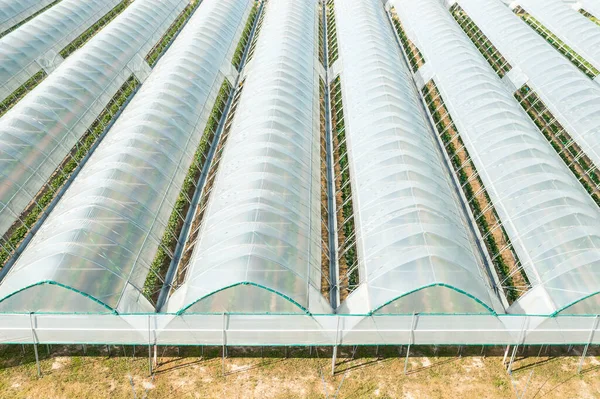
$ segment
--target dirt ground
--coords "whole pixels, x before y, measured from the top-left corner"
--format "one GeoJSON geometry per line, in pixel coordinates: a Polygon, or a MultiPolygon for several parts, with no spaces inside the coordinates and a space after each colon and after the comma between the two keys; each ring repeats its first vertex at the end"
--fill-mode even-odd
{"type": "Polygon", "coordinates": [[[149,376],[147,347],[137,346],[133,357],[133,347],[111,346],[109,355],[106,347],[87,347],[85,356],[81,347],[39,346],[43,378],[37,379],[33,347],[27,346],[23,355],[22,346],[0,346],[0,398],[290,398],[554,398],[600,398],[600,351],[595,347],[586,359],[582,374],[576,374],[582,348],[577,346],[567,353],[567,349],[530,347],[516,355],[512,378],[502,366],[503,349],[499,347],[486,348],[485,356],[481,356],[481,347],[462,348],[460,356],[457,347],[445,348],[419,347],[411,349],[407,371],[404,376],[404,356],[399,355],[399,347],[380,348],[377,356],[374,348],[359,347],[352,360],[352,348],[342,348],[337,359],[335,376],[331,375],[331,348],[313,349],[310,356],[308,348],[287,349],[287,355],[284,348],[264,348],[263,352],[259,349],[230,348],[223,366],[219,348],[179,348],[158,348],[158,365],[153,376],[149,376]]]}

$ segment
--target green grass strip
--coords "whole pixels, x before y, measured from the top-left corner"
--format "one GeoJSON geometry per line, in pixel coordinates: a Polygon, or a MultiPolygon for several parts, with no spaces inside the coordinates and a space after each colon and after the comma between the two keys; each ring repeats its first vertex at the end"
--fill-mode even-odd
{"type": "Polygon", "coordinates": [[[253,26],[255,21],[258,14],[258,2],[255,2],[248,18],[240,39],[237,46],[234,54],[232,63],[236,69],[236,70],[240,70],[242,58],[249,41],[249,37],[253,26]]]}
{"type": "Polygon", "coordinates": [[[512,67],[493,44],[468,15],[460,6],[458,3],[455,3],[450,10],[454,18],[463,30],[475,45],[479,51],[486,59],[500,78],[510,71],[512,67]]]}
{"type": "Polygon", "coordinates": [[[588,19],[597,24],[600,25],[600,19],[588,12],[584,9],[580,9],[579,12],[580,13],[584,16],[588,18],[588,19]]]}
{"type": "Polygon", "coordinates": [[[72,173],[89,151],[108,124],[112,121],[140,83],[136,78],[132,75],[122,86],[95,121],[61,164],[29,207],[20,215],[20,219],[12,226],[2,239],[3,244],[0,250],[0,265],[4,265],[12,253],[8,248],[17,248],[29,231],[35,224],[54,198],[56,194],[67,181],[72,173]]]}
{"type": "Polygon", "coordinates": [[[66,58],[85,44],[99,31],[125,10],[130,3],[130,0],[123,0],[88,29],[60,51],[60,55],[64,58],[66,58]]]}
{"type": "Polygon", "coordinates": [[[40,10],[8,29],[0,34],[0,38],[1,38],[12,32],[31,20],[49,9],[63,0],[56,0],[40,10]]]}
{"type": "Polygon", "coordinates": [[[554,34],[536,19],[519,6],[513,11],[519,16],[536,32],[541,36],[580,70],[592,79],[599,75],[600,75],[600,71],[587,61],[580,55],[568,46],[554,34]]]}
{"type": "Polygon", "coordinates": [[[159,41],[150,51],[145,58],[148,63],[151,67],[155,66],[158,60],[176,37],[179,32],[183,27],[190,17],[200,4],[200,0],[196,0],[186,6],[159,41]]]}
{"type": "Polygon", "coordinates": [[[170,216],[164,233],[144,284],[143,294],[155,304],[171,261],[171,255],[175,250],[185,217],[190,207],[190,200],[193,196],[210,147],[222,116],[232,88],[229,82],[226,78],[221,86],[199,144],[193,158],[193,162],[188,171],[181,189],[170,216]]]}
{"type": "Polygon", "coordinates": [[[4,115],[7,112],[23,98],[27,94],[32,90],[48,76],[44,70],[41,70],[38,72],[12,93],[4,100],[0,104],[0,117],[4,115]]]}

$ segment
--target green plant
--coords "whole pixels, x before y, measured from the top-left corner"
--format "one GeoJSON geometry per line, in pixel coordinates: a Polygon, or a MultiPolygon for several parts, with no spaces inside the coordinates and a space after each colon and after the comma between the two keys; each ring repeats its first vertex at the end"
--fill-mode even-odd
{"type": "Polygon", "coordinates": [[[454,18],[459,24],[462,29],[467,35],[492,67],[501,79],[512,67],[508,62],[500,53],[497,49],[468,15],[460,6],[457,2],[449,9],[454,18]]]}
{"type": "Polygon", "coordinates": [[[262,8],[263,8],[257,24],[255,30],[250,46],[247,57],[246,64],[252,59],[254,54],[260,33],[264,20],[266,13],[265,9],[268,5],[268,0],[262,0],[263,5],[262,8]]]}
{"type": "Polygon", "coordinates": [[[234,66],[238,71],[240,70],[242,58],[249,41],[251,31],[255,21],[258,14],[258,2],[255,1],[248,18],[240,39],[236,48],[233,58],[232,62],[234,66]]]}
{"type": "Polygon", "coordinates": [[[95,23],[83,33],[76,38],[66,46],[59,52],[62,57],[66,58],[86,43],[98,32],[115,18],[122,12],[124,11],[131,2],[131,0],[123,0],[95,23]]]}
{"type": "Polygon", "coordinates": [[[329,65],[333,65],[338,58],[338,48],[336,28],[336,20],[334,6],[334,0],[328,0],[326,5],[327,25],[327,36],[328,54],[329,58],[328,61],[329,65]]]}
{"type": "Polygon", "coordinates": [[[0,103],[0,117],[4,115],[7,112],[23,98],[27,94],[43,81],[47,76],[46,72],[43,70],[41,70],[38,72],[12,93],[5,99],[0,103]]]}
{"type": "Polygon", "coordinates": [[[587,18],[593,22],[599,25],[600,25],[600,19],[595,17],[595,16],[588,12],[584,9],[579,9],[579,13],[580,13],[587,18]]]}
{"type": "Polygon", "coordinates": [[[517,6],[513,11],[525,21],[536,32],[562,54],[578,68],[589,77],[593,79],[600,74],[600,71],[587,61],[575,51],[568,46],[540,22],[528,13],[521,7],[517,6]]]}
{"type": "Polygon", "coordinates": [[[390,11],[391,16],[393,24],[400,39],[402,45],[407,55],[408,55],[409,61],[412,71],[416,73],[417,71],[425,62],[424,58],[422,54],[415,44],[407,37],[405,30],[393,6],[390,11]]]}

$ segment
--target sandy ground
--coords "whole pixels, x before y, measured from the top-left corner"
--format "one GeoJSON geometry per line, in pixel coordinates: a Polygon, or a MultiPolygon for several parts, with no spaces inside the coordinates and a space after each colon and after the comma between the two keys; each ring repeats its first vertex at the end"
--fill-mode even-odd
{"type": "Polygon", "coordinates": [[[37,379],[33,347],[26,347],[24,355],[20,346],[2,346],[0,350],[0,398],[287,398],[549,398],[600,398],[600,350],[586,358],[582,374],[576,374],[582,347],[577,347],[567,354],[566,350],[530,348],[516,356],[512,378],[502,366],[502,348],[486,348],[486,356],[481,356],[481,348],[464,348],[459,357],[457,347],[435,350],[430,347],[412,348],[406,375],[404,375],[404,357],[399,355],[399,347],[380,348],[378,357],[374,348],[358,348],[353,360],[350,347],[342,349],[336,365],[335,375],[331,376],[331,350],[326,348],[313,349],[311,357],[307,348],[288,349],[287,359],[283,348],[265,348],[261,356],[260,349],[231,348],[224,364],[220,356],[220,348],[205,348],[203,358],[200,348],[172,348],[158,348],[158,365],[153,376],[149,376],[147,347],[137,347],[135,358],[132,347],[111,347],[109,356],[106,347],[87,348],[85,356],[81,347],[54,347],[39,346],[43,378],[37,379]]]}

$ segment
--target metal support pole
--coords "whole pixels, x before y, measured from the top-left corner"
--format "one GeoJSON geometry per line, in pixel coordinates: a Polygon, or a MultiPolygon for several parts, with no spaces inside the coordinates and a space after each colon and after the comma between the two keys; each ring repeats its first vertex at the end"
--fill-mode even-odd
{"type": "Polygon", "coordinates": [[[109,345],[106,345],[107,350],[108,354],[108,356],[109,358],[111,354],[110,347],[109,345]]]}
{"type": "Polygon", "coordinates": [[[356,344],[354,347],[353,345],[352,355],[352,359],[354,359],[357,351],[358,346],[356,344]]]}
{"type": "Polygon", "coordinates": [[[462,346],[460,346],[458,348],[457,355],[460,359],[462,356],[462,346]]]}
{"type": "Polygon", "coordinates": [[[338,315],[337,317],[337,321],[335,337],[335,343],[333,349],[332,361],[331,370],[332,377],[335,373],[335,368],[337,357],[337,348],[338,344],[339,332],[340,317],[338,315]]]}
{"type": "Polygon", "coordinates": [[[46,344],[47,351],[48,357],[50,354],[50,345],[46,344]]]}
{"type": "Polygon", "coordinates": [[[409,339],[409,343],[407,349],[407,350],[404,367],[404,374],[406,375],[407,373],[408,361],[411,345],[413,344],[414,340],[414,331],[416,318],[416,314],[414,311],[413,314],[411,321],[411,327],[409,339]]]}
{"type": "Polygon", "coordinates": [[[587,343],[583,351],[580,362],[579,363],[578,370],[578,374],[580,374],[583,366],[588,349],[593,339],[594,334],[597,327],[599,315],[596,315],[593,322],[588,339],[587,343]]]}
{"type": "Polygon", "coordinates": [[[379,356],[378,351],[379,353],[379,345],[377,345],[376,348],[376,353],[375,354],[377,358],[379,356]]]}
{"type": "Polygon", "coordinates": [[[156,368],[158,364],[157,361],[157,346],[155,343],[154,348],[154,353],[153,364],[155,368],[156,368]]]}
{"type": "Polygon", "coordinates": [[[508,369],[507,369],[509,374],[512,375],[512,366],[518,350],[519,345],[517,344],[514,348],[512,352],[512,353],[508,367],[508,369]]]}
{"type": "Polygon", "coordinates": [[[504,366],[506,365],[506,361],[508,353],[510,349],[510,345],[507,345],[502,362],[503,367],[504,366]]]}
{"type": "Polygon", "coordinates": [[[227,321],[227,317],[225,313],[223,313],[222,335],[222,375],[225,376],[225,367],[226,347],[226,330],[227,326],[226,325],[227,321]]]}
{"type": "Polygon", "coordinates": [[[149,372],[150,376],[152,375],[153,371],[152,363],[151,350],[151,324],[150,315],[148,315],[148,358],[149,372]]]}
{"type": "Polygon", "coordinates": [[[25,345],[24,344],[20,345],[22,346],[22,354],[24,357],[25,353],[25,345]]]}
{"type": "Polygon", "coordinates": [[[41,369],[39,361],[39,358],[37,346],[37,341],[33,323],[32,318],[32,313],[30,313],[30,324],[34,349],[35,357],[36,361],[37,373],[38,378],[42,377],[41,369]]]}

